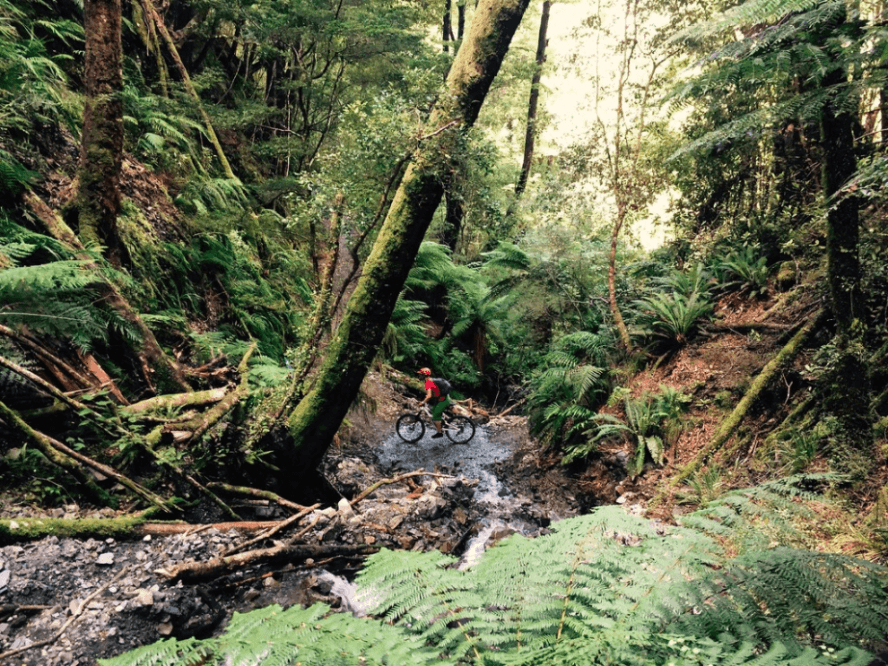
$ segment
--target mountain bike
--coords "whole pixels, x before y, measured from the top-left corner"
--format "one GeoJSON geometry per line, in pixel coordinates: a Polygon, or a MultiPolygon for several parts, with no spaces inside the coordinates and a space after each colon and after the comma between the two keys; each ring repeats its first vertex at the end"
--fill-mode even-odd
{"type": "MultiPolygon", "coordinates": [[[[406,442],[411,443],[418,442],[424,436],[426,428],[426,418],[431,423],[430,414],[424,410],[402,414],[396,421],[396,431],[399,437],[406,442]]],[[[473,437],[475,433],[475,424],[470,418],[452,413],[448,408],[443,415],[442,430],[449,440],[458,444],[468,443],[473,437]]],[[[433,424],[430,429],[434,430],[433,424]]]]}

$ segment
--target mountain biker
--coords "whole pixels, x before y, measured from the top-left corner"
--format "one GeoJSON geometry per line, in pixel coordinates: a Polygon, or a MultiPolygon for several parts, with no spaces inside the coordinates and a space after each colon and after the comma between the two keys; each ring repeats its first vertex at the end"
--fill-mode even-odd
{"type": "Polygon", "coordinates": [[[426,396],[420,404],[420,407],[428,402],[433,403],[432,415],[432,419],[437,432],[431,438],[443,438],[442,419],[443,413],[447,407],[452,403],[449,394],[442,394],[441,388],[435,380],[431,378],[431,370],[427,367],[423,367],[416,373],[425,377],[425,382],[424,387],[426,391],[426,396]]]}

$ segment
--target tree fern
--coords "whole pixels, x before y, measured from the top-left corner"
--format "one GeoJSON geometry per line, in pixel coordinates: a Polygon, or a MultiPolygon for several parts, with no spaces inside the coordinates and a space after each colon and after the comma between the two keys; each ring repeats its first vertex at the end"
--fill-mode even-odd
{"type": "Polygon", "coordinates": [[[846,557],[788,548],[743,551],[732,557],[718,541],[695,529],[666,526],[628,515],[618,507],[603,507],[588,515],[555,523],[550,534],[530,540],[515,534],[485,553],[476,565],[466,570],[455,569],[456,558],[440,554],[382,550],[370,558],[357,580],[359,596],[376,619],[360,619],[344,614],[330,615],[327,606],[281,611],[277,606],[235,616],[225,636],[198,643],[168,641],[102,662],[103,666],[201,664],[476,664],[520,666],[546,664],[720,664],[863,664],[870,658],[860,646],[873,645],[888,632],[886,569],[846,557]]]}
{"type": "Polygon", "coordinates": [[[135,329],[112,310],[103,307],[95,287],[106,279],[95,269],[88,268],[86,261],[70,259],[51,260],[52,255],[61,250],[57,242],[27,231],[4,218],[0,222],[0,231],[4,231],[5,237],[0,243],[0,254],[6,257],[11,266],[0,271],[0,323],[13,328],[27,328],[30,332],[67,339],[80,348],[89,349],[96,341],[107,341],[111,331],[116,331],[131,339],[137,335],[135,329]]]}

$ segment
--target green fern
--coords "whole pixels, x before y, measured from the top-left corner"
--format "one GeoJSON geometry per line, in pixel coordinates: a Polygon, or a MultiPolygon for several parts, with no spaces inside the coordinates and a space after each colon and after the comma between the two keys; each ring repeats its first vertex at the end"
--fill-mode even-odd
{"type": "Polygon", "coordinates": [[[748,246],[734,251],[722,258],[717,258],[713,263],[713,271],[718,277],[719,288],[724,292],[735,291],[742,293],[747,293],[750,297],[757,298],[762,296],[766,293],[770,270],[767,264],[767,258],[759,254],[754,248],[748,246]]]}
{"type": "Polygon", "coordinates": [[[846,557],[788,548],[747,551],[731,558],[717,541],[692,528],[665,526],[627,515],[618,507],[603,507],[588,515],[557,522],[550,534],[530,540],[515,534],[485,553],[478,564],[466,570],[455,569],[456,559],[442,554],[383,550],[370,558],[357,580],[360,597],[377,621],[330,613],[326,606],[281,611],[277,606],[235,616],[225,636],[204,641],[167,641],[100,663],[104,666],[207,664],[472,664],[523,666],[550,664],[704,665],[849,664],[864,666],[870,657],[860,646],[876,644],[888,630],[888,598],[885,568],[846,557]]]}
{"type": "Polygon", "coordinates": [[[688,296],[676,292],[666,293],[657,292],[634,303],[635,308],[639,311],[638,319],[653,336],[670,348],[681,347],[691,339],[702,321],[710,316],[714,306],[705,293],[696,292],[688,296]]]}

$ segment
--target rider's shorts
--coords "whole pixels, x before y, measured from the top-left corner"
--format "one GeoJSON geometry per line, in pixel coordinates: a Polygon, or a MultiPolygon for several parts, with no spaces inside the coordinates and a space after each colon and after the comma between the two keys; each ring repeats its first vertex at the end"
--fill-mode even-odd
{"type": "Polygon", "coordinates": [[[451,404],[451,400],[448,395],[445,399],[440,401],[436,403],[432,411],[432,415],[433,421],[441,421],[444,410],[451,404]]]}

